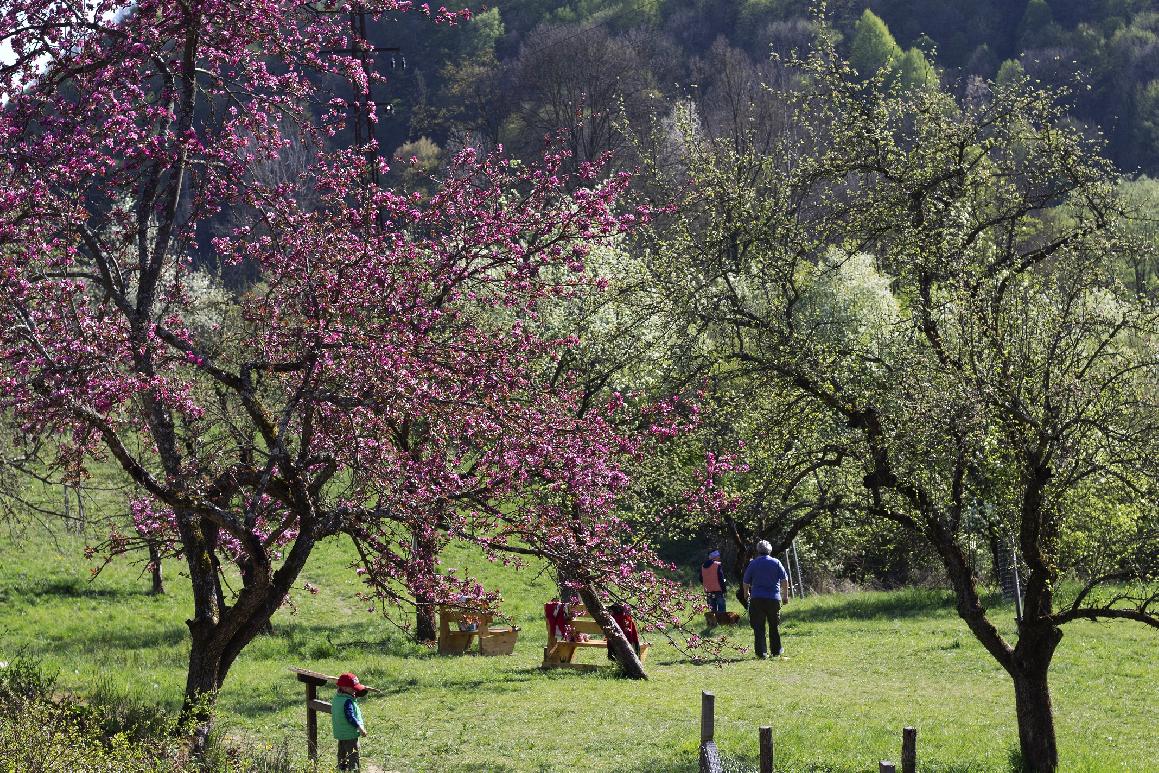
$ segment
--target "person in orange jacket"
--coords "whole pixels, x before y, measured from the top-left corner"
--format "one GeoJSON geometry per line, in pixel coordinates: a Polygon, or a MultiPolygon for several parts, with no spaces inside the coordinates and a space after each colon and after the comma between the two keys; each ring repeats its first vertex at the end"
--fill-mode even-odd
{"type": "Polygon", "coordinates": [[[700,570],[701,581],[706,593],[707,602],[710,611],[716,613],[724,613],[726,609],[726,593],[727,583],[720,559],[720,550],[712,550],[700,570]]]}

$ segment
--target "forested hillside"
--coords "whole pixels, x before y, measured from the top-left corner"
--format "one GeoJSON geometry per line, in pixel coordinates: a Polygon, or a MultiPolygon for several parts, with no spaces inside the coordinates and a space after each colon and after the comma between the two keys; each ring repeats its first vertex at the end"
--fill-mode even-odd
{"type": "MultiPolygon", "coordinates": [[[[391,82],[377,98],[390,100],[394,113],[383,118],[379,132],[387,151],[412,142],[404,151],[431,166],[447,148],[467,141],[504,144],[517,152],[539,147],[544,131],[581,125],[584,156],[619,146],[616,119],[621,113],[633,122],[670,114],[674,100],[690,98],[727,113],[729,99],[774,77],[768,57],[806,48],[813,30],[810,0],[744,0],[736,3],[699,0],[583,0],[561,4],[544,0],[513,0],[475,7],[473,21],[456,27],[435,27],[416,17],[380,21],[372,34],[377,45],[401,47],[407,65],[386,55],[378,64],[391,82]]],[[[1071,87],[1074,119],[1107,139],[1107,153],[1125,174],[1159,172],[1159,7],[1151,0],[836,0],[826,7],[853,63],[888,60],[911,78],[934,76],[964,96],[987,80],[1012,77],[1020,71],[1046,85],[1071,87]]]]}

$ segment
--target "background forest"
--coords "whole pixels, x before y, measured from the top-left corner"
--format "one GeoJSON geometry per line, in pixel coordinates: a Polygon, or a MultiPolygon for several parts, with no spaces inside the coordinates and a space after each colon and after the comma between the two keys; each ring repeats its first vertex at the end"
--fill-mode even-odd
{"type": "MultiPolygon", "coordinates": [[[[621,110],[631,120],[665,115],[677,100],[692,99],[711,115],[728,109],[723,96],[739,81],[768,80],[769,57],[807,48],[813,28],[808,0],[745,0],[737,3],[688,0],[545,2],[538,0],[514,0],[479,10],[472,23],[434,29],[420,17],[381,22],[371,35],[379,46],[401,46],[404,59],[383,58],[393,114],[381,121],[380,135],[387,150],[404,145],[429,165],[450,147],[468,142],[498,144],[526,152],[541,145],[543,132],[574,124],[574,116],[588,115],[588,152],[617,148],[620,139],[610,118],[621,110]]],[[[1159,11],[1151,0],[1038,0],[1011,2],[992,0],[834,0],[826,8],[855,66],[888,58],[909,77],[936,78],[962,95],[980,87],[980,80],[1008,78],[1020,70],[1044,86],[1069,86],[1073,91],[1073,119],[1091,133],[1105,133],[1109,156],[1125,174],[1159,173],[1159,11]]]]}

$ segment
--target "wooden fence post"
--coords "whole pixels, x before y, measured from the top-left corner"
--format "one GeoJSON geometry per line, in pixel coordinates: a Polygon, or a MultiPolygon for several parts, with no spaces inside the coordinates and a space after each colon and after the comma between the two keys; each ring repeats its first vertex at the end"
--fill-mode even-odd
{"type": "Polygon", "coordinates": [[[701,725],[701,743],[712,741],[714,737],[714,705],[715,697],[713,693],[702,690],[701,725]]]}
{"type": "Polygon", "coordinates": [[[903,734],[901,760],[902,773],[916,773],[916,738],[917,732],[914,727],[904,727],[903,734]]]}
{"type": "Polygon", "coordinates": [[[701,720],[701,740],[699,752],[699,773],[723,773],[723,766],[718,750],[714,741],[714,704],[715,698],[712,692],[702,691],[701,720]]]}
{"type": "Polygon", "coordinates": [[[760,762],[759,767],[760,773],[774,773],[774,749],[772,731],[771,726],[761,726],[759,729],[760,751],[760,762]]]}
{"type": "Polygon", "coordinates": [[[316,762],[318,753],[318,730],[315,710],[312,704],[317,698],[317,685],[312,682],[306,682],[306,709],[307,743],[308,757],[311,762],[316,762]]]}
{"type": "Polygon", "coordinates": [[[889,761],[880,761],[879,766],[879,773],[896,773],[896,766],[893,762],[889,761]]]}

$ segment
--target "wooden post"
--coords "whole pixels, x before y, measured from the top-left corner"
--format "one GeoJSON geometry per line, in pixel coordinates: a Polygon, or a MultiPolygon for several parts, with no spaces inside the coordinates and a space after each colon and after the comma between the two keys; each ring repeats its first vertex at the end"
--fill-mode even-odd
{"type": "Polygon", "coordinates": [[[712,741],[714,737],[714,694],[706,691],[702,691],[701,735],[701,743],[712,741]]]}
{"type": "Polygon", "coordinates": [[[760,753],[760,758],[759,769],[760,773],[774,773],[774,749],[772,731],[771,726],[761,726],[759,729],[760,753]]]}
{"type": "Polygon", "coordinates": [[[306,682],[306,713],[308,757],[311,762],[316,762],[318,753],[318,731],[316,714],[312,703],[317,697],[317,687],[315,683],[311,682],[306,682]]]}
{"type": "Polygon", "coordinates": [[[699,755],[699,773],[724,773],[723,763],[718,750],[714,742],[710,741],[701,744],[699,755]]]}
{"type": "Polygon", "coordinates": [[[896,766],[893,762],[889,761],[880,761],[879,766],[879,773],[896,773],[896,766]]]}
{"type": "Polygon", "coordinates": [[[916,736],[917,732],[914,727],[903,727],[903,733],[901,763],[902,773],[916,773],[916,736]]]}

